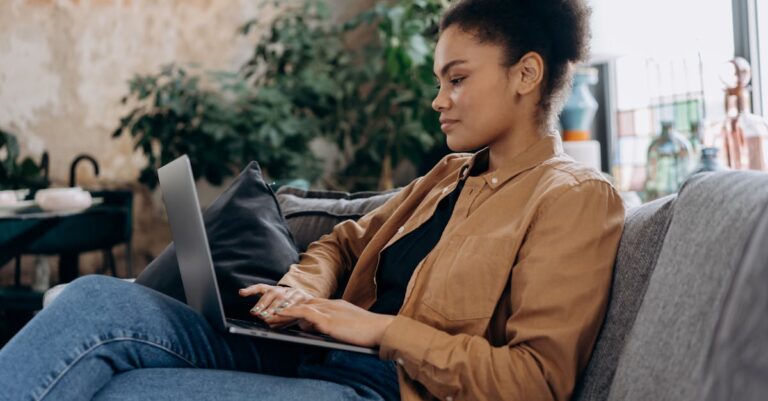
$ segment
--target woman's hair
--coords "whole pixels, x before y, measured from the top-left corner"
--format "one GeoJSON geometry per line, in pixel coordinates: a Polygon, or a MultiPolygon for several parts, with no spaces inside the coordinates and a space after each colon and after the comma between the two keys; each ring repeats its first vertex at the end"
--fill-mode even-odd
{"type": "Polygon", "coordinates": [[[441,32],[454,25],[466,32],[472,34],[482,43],[491,43],[503,46],[505,53],[505,66],[509,67],[517,63],[527,52],[536,52],[543,58],[545,66],[545,75],[542,86],[537,121],[540,125],[553,123],[566,99],[566,93],[571,83],[571,65],[585,59],[588,52],[590,8],[581,0],[459,0],[450,7],[443,16],[440,25],[441,32]]]}

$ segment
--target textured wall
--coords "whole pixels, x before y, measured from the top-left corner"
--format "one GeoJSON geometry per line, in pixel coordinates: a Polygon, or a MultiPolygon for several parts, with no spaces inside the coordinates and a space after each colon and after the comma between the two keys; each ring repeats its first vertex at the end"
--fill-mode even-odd
{"type": "MultiPolygon", "coordinates": [[[[259,16],[257,0],[7,0],[0,2],[0,127],[19,135],[23,153],[38,160],[44,149],[50,153],[51,176],[56,186],[67,186],[70,162],[80,153],[94,154],[100,164],[101,174],[95,178],[90,166],[83,163],[78,169],[78,184],[90,188],[132,187],[137,193],[135,200],[135,222],[134,269],[140,268],[168,242],[168,233],[157,194],[150,194],[135,183],[144,156],[133,152],[129,137],[112,140],[110,136],[125,108],[118,102],[127,92],[127,80],[135,74],[156,72],[160,66],[172,62],[184,64],[197,62],[202,68],[235,69],[250,54],[254,37],[243,37],[236,32],[237,27],[251,18],[270,18],[269,11],[259,16]]],[[[328,1],[340,16],[349,15],[372,2],[357,0],[328,1]]],[[[94,271],[101,259],[92,255],[81,258],[84,272],[94,271]]],[[[8,282],[10,268],[0,269],[0,285],[8,282]]],[[[211,189],[200,195],[209,199],[220,190],[211,189]]],[[[24,261],[26,273],[32,261],[28,256],[24,261]]]]}

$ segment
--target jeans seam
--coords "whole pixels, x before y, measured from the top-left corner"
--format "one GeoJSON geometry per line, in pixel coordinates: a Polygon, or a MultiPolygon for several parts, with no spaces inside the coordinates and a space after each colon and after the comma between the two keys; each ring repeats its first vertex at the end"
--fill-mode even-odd
{"type": "Polygon", "coordinates": [[[50,391],[63,377],[68,371],[88,354],[97,348],[103,345],[114,342],[123,341],[133,341],[146,344],[157,348],[167,352],[193,367],[197,367],[193,362],[171,349],[163,345],[157,344],[152,341],[130,337],[117,337],[106,340],[101,340],[87,349],[83,352],[69,364],[65,368],[45,389],[41,395],[35,398],[35,401],[41,401],[47,396],[50,391]]]}

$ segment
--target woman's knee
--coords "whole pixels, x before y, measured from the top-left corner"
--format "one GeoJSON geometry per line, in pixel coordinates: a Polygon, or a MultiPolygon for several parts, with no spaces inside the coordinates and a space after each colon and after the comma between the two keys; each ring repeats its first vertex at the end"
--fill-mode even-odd
{"type": "Polygon", "coordinates": [[[76,279],[68,283],[62,292],[62,295],[66,294],[70,296],[77,295],[90,298],[103,297],[110,297],[120,292],[128,283],[122,280],[113,277],[100,275],[87,275],[76,279]]]}
{"type": "Polygon", "coordinates": [[[100,310],[116,308],[124,310],[126,305],[141,302],[142,296],[140,286],[113,277],[98,275],[87,275],[74,280],[65,287],[62,292],[52,305],[63,304],[80,308],[79,312],[85,312],[89,309],[100,310]]]}

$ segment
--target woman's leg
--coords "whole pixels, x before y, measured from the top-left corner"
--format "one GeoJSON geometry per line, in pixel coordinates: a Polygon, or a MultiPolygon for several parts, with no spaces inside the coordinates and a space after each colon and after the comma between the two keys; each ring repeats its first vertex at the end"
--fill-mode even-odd
{"type": "Polygon", "coordinates": [[[280,377],[260,374],[217,370],[191,369],[140,369],[117,375],[94,397],[94,401],[208,401],[212,400],[225,401],[383,401],[382,397],[373,392],[360,391],[349,386],[328,381],[280,377]]]}
{"type": "Polygon", "coordinates": [[[0,352],[0,400],[89,400],[116,374],[140,368],[167,367],[187,367],[252,371],[274,374],[289,373],[297,352],[295,346],[292,354],[286,344],[272,342],[265,347],[247,337],[225,335],[214,331],[204,318],[182,303],[143,286],[104,276],[87,276],[72,282],[52,304],[42,311],[17,334],[0,352]],[[278,361],[270,361],[260,352],[265,349],[286,359],[278,361]]]}

